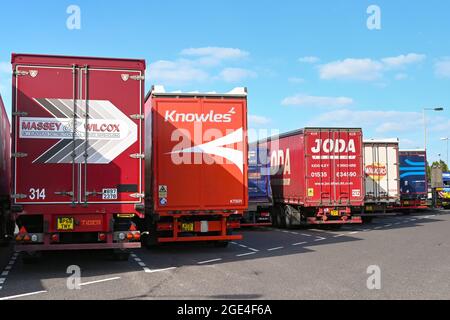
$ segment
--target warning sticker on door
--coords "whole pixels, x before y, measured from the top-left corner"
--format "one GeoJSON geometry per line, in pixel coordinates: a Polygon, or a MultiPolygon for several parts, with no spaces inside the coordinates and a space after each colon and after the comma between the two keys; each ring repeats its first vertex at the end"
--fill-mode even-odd
{"type": "Polygon", "coordinates": [[[308,197],[313,197],[314,195],[314,189],[313,188],[309,188],[308,191],[308,197]]]}
{"type": "Polygon", "coordinates": [[[159,198],[167,198],[168,194],[168,187],[165,185],[160,185],[159,188],[159,198]]]}

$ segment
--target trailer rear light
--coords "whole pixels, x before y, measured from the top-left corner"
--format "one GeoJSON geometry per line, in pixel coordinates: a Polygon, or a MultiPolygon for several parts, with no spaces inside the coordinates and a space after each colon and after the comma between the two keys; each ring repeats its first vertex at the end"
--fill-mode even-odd
{"type": "Polygon", "coordinates": [[[322,218],[323,221],[327,221],[328,220],[328,216],[327,215],[323,215],[322,218]]]}
{"type": "Polygon", "coordinates": [[[129,231],[137,231],[136,225],[133,223],[131,223],[131,225],[129,229],[129,231]]]}
{"type": "Polygon", "coordinates": [[[134,236],[134,240],[139,241],[141,237],[140,233],[135,233],[134,236]]]}
{"type": "Polygon", "coordinates": [[[119,240],[124,241],[126,238],[126,234],[124,233],[120,233],[118,236],[119,240]]]}
{"type": "Polygon", "coordinates": [[[59,235],[57,234],[53,234],[51,237],[51,241],[55,243],[58,242],[59,242],[59,235]]]}
{"type": "Polygon", "coordinates": [[[348,220],[348,216],[343,216],[342,219],[343,221],[347,221],[348,220]]]}
{"type": "Polygon", "coordinates": [[[31,238],[28,234],[24,236],[23,239],[24,242],[30,242],[31,240],[31,238]]]}
{"type": "Polygon", "coordinates": [[[261,215],[261,217],[269,217],[270,215],[270,213],[268,212],[262,212],[261,215]]]}
{"type": "Polygon", "coordinates": [[[15,239],[15,240],[19,242],[23,240],[24,235],[18,234],[15,239]]]}
{"type": "Polygon", "coordinates": [[[98,238],[100,242],[101,241],[102,242],[106,240],[106,234],[102,233],[100,233],[98,238]]]}
{"type": "Polygon", "coordinates": [[[128,238],[126,239],[130,241],[133,240],[133,238],[134,238],[132,233],[128,233],[126,237],[128,238]]]}

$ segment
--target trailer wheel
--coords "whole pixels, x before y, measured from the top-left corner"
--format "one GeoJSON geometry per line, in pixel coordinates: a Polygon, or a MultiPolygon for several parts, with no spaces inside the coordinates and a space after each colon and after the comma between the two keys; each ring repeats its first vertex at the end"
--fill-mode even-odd
{"type": "Polygon", "coordinates": [[[287,229],[291,229],[293,226],[292,220],[293,216],[293,209],[290,205],[286,205],[284,208],[284,225],[287,229]]]}
{"type": "Polygon", "coordinates": [[[40,252],[22,252],[22,259],[23,263],[27,265],[34,264],[38,263],[42,256],[42,253],[40,252]]]}

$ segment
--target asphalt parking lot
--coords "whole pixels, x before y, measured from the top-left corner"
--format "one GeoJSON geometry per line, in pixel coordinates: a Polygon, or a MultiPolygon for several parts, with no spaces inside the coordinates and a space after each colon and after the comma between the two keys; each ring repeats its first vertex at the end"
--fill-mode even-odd
{"type": "Polygon", "coordinates": [[[376,219],[370,224],[347,226],[337,231],[310,229],[283,230],[272,228],[243,229],[244,240],[232,243],[225,249],[203,244],[184,244],[166,245],[150,250],[142,249],[134,251],[128,262],[112,261],[106,252],[57,252],[45,254],[39,264],[25,265],[12,247],[0,249],[0,300],[24,299],[61,300],[89,299],[272,299],[450,299],[450,211],[428,211],[407,216],[402,215],[376,219]],[[380,272],[380,288],[368,289],[371,266],[376,266],[380,272]],[[75,277],[67,273],[68,266],[78,266],[81,271],[80,286],[73,287],[75,277]]]}

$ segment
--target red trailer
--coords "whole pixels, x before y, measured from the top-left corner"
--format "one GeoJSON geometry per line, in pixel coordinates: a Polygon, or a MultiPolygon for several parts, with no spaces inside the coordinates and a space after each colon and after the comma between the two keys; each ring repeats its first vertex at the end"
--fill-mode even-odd
{"type": "Polygon", "coordinates": [[[1,97],[0,95],[0,244],[5,244],[10,240],[14,232],[14,220],[10,212],[11,175],[11,164],[10,157],[11,153],[10,149],[11,145],[10,123],[1,97]]]}
{"type": "Polygon", "coordinates": [[[149,93],[146,103],[147,141],[153,142],[146,145],[147,174],[146,187],[147,192],[146,217],[146,227],[150,233],[148,244],[170,242],[213,241],[218,245],[226,246],[230,240],[240,240],[241,236],[232,234],[234,229],[240,228],[240,220],[244,211],[248,208],[248,195],[247,170],[248,166],[247,145],[247,94],[244,88],[234,90],[227,94],[205,93],[166,93],[163,87],[157,86],[149,93]]]}
{"type": "Polygon", "coordinates": [[[278,227],[290,227],[296,225],[338,225],[353,223],[362,223],[361,217],[354,214],[364,206],[363,138],[362,129],[312,128],[305,129],[288,133],[271,139],[267,142],[261,141],[260,145],[268,144],[271,156],[272,178],[271,182],[274,196],[273,221],[278,227]]]}
{"type": "Polygon", "coordinates": [[[16,237],[16,250],[33,255],[37,252],[49,250],[114,249],[120,259],[127,258],[126,248],[140,248],[140,233],[137,229],[137,224],[144,215],[143,104],[145,61],[141,60],[12,54],[13,74],[13,211],[18,214],[17,221],[20,232],[16,237]]]}

